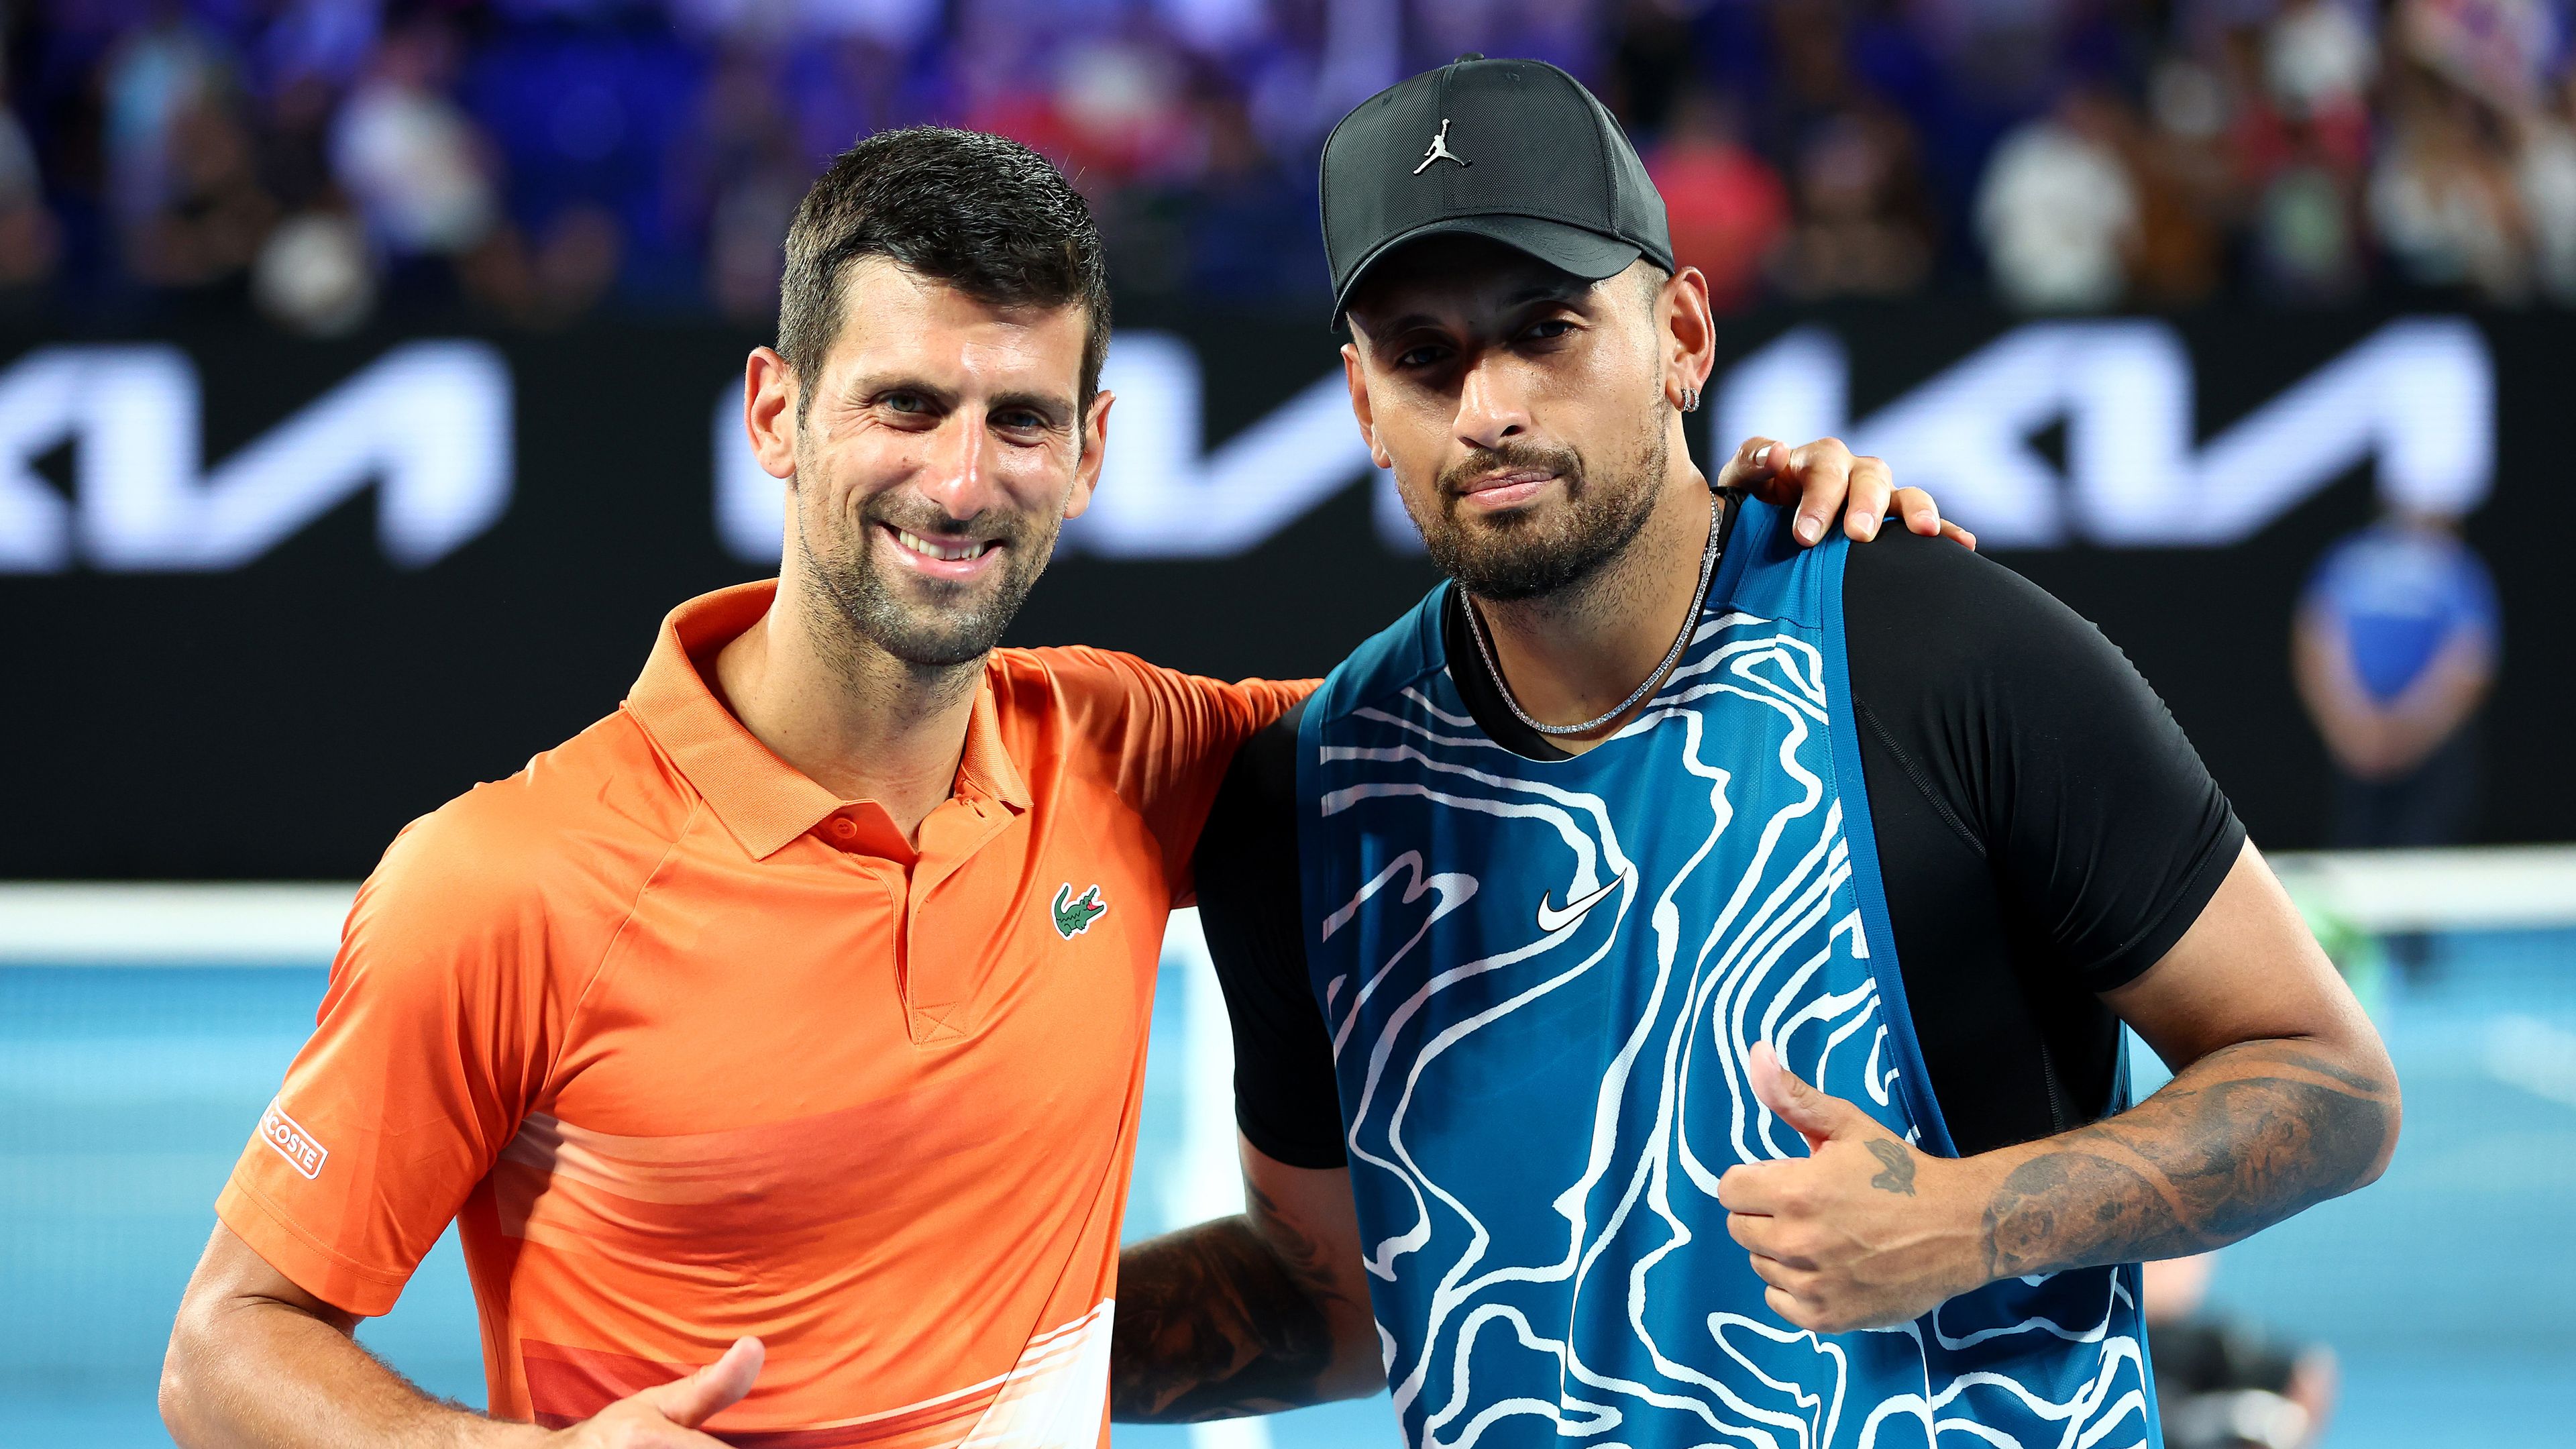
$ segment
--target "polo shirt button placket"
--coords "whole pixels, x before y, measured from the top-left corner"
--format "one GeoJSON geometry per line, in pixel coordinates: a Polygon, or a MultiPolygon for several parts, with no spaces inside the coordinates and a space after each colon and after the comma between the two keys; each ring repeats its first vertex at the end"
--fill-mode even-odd
{"type": "Polygon", "coordinates": [[[836,840],[846,843],[853,839],[857,833],[857,826],[847,818],[835,818],[830,825],[830,833],[836,840]]]}

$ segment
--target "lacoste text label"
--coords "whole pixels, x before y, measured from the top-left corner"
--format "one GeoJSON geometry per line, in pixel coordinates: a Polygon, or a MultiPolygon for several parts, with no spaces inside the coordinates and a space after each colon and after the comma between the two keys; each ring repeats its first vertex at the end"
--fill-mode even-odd
{"type": "Polygon", "coordinates": [[[259,1130],[260,1137],[288,1160],[303,1177],[316,1179],[329,1151],[272,1101],[262,1119],[259,1130]]]}

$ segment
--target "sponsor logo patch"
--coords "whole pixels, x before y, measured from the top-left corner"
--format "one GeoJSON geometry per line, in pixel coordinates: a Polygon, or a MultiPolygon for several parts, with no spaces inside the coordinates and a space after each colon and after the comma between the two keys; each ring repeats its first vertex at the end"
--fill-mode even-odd
{"type": "Polygon", "coordinates": [[[272,1100],[263,1116],[259,1130],[260,1137],[289,1161],[304,1178],[315,1179],[328,1156],[328,1150],[272,1100]]]}
{"type": "Polygon", "coordinates": [[[1449,160],[1464,168],[1473,164],[1447,149],[1446,138],[1450,123],[1449,118],[1443,118],[1421,162],[1411,173],[1418,176],[1435,162],[1441,160],[1449,160]]]}
{"type": "Polygon", "coordinates": [[[1061,937],[1068,941],[1087,931],[1096,920],[1107,912],[1109,906],[1101,898],[1101,888],[1095,883],[1077,898],[1068,882],[1061,886],[1052,903],[1053,922],[1061,937]]]}
{"type": "Polygon", "coordinates": [[[1537,924],[1543,933],[1552,934],[1579,921],[1591,908],[1628,880],[1630,874],[1625,871],[1579,900],[1572,900],[1562,909],[1551,906],[1551,896],[1544,892],[1537,908],[1537,924]]]}

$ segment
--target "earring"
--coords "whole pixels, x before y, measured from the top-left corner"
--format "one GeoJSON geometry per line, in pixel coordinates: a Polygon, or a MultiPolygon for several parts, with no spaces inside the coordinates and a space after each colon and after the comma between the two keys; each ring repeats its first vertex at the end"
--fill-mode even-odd
{"type": "Polygon", "coordinates": [[[1698,408],[1700,399],[1699,391],[1694,387],[1686,385],[1684,389],[1683,398],[1680,410],[1686,414],[1695,412],[1698,408]]]}

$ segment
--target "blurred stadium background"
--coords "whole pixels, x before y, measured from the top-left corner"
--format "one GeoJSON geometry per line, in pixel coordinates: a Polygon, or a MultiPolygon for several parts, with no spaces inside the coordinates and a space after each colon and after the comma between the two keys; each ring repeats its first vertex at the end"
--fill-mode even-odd
{"type": "MultiPolygon", "coordinates": [[[[2098,621],[2164,693],[2374,1009],[2408,1086],[2409,1132],[2387,1180],[2225,1253],[2211,1291],[2225,1314],[2341,1356],[2335,1446],[2563,1445],[2576,1367],[2576,873],[2575,668],[2576,577],[2558,540],[2576,437],[2576,8],[2561,0],[7,0],[0,11],[0,564],[14,703],[0,718],[0,1139],[0,1446],[161,1445],[150,1392],[169,1318],[223,1175],[309,1023],[348,890],[401,823],[611,709],[670,604],[775,561],[778,496],[738,443],[740,357],[768,335],[786,217],[824,159],[867,130],[932,119],[1013,134],[1061,160],[1099,212],[1119,294],[1109,479],[1017,627],[1017,642],[1095,641],[1219,675],[1318,673],[1431,579],[1349,422],[1325,311],[1312,162],[1330,123],[1379,86],[1467,50],[1549,58],[1590,82],[1629,124],[1727,318],[1701,446],[1836,431],[1936,492],[1994,553],[2098,621]],[[2388,747],[2373,718],[2435,721],[2388,747]]],[[[1233,1205],[1222,1009],[1184,925],[1169,943],[1132,1227],[1142,1234],[1233,1205]]],[[[472,1312],[451,1243],[368,1340],[432,1389],[479,1401],[472,1312]]],[[[1119,1430],[1121,1447],[1389,1444],[1381,1405],[1186,1430],[1119,1430]]]]}

